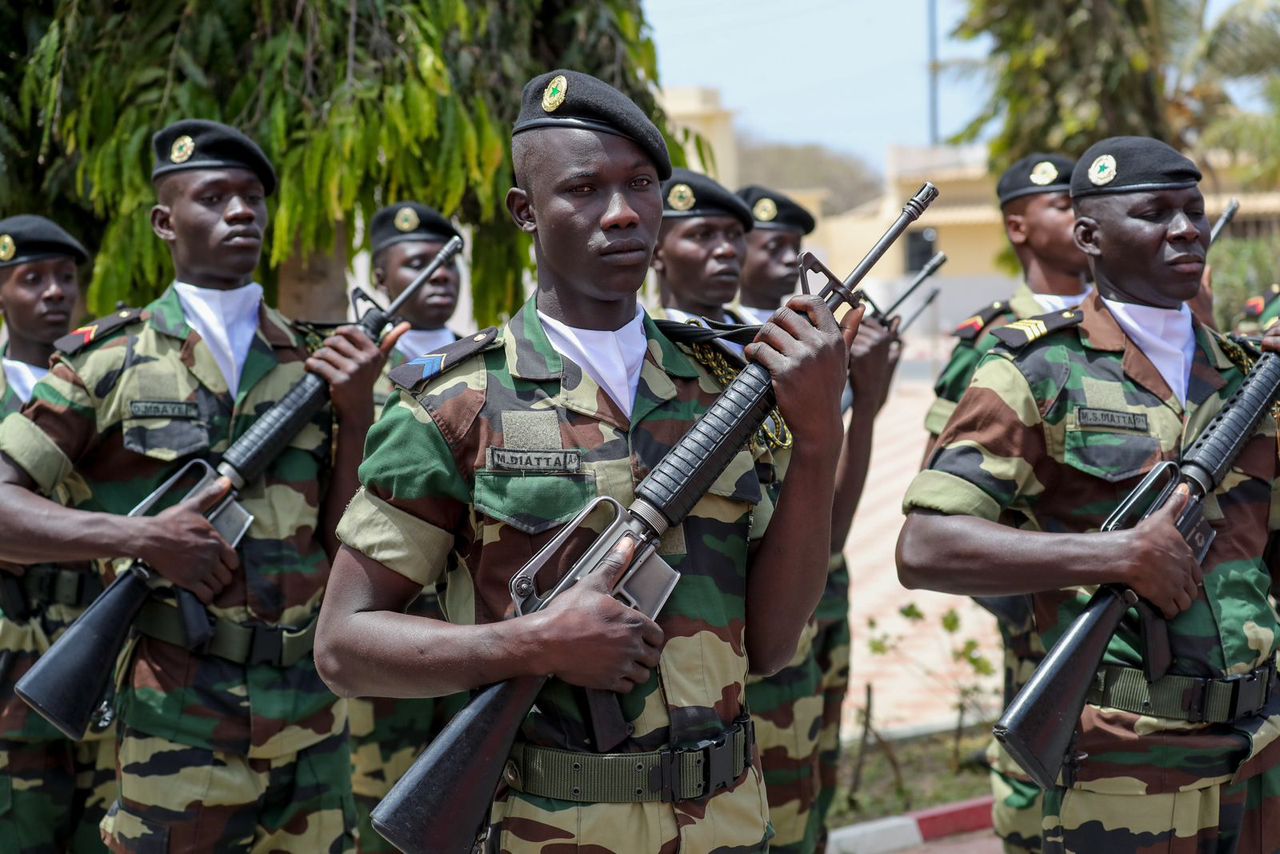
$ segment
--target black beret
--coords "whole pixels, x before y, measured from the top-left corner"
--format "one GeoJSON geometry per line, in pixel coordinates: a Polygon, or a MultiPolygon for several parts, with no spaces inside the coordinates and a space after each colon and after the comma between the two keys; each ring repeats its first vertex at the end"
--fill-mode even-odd
{"type": "Polygon", "coordinates": [[[659,179],[665,179],[671,174],[671,162],[665,139],[649,117],[629,98],[610,85],[590,75],[566,69],[558,69],[533,78],[523,88],[521,108],[511,135],[544,127],[582,128],[622,137],[631,140],[647,153],[657,168],[659,179]]]}
{"type": "Polygon", "coordinates": [[[371,252],[376,253],[393,244],[406,241],[445,242],[459,234],[450,221],[433,208],[417,202],[406,202],[381,208],[374,216],[371,223],[371,252]]]}
{"type": "Polygon", "coordinates": [[[1150,137],[1121,136],[1106,139],[1091,146],[1077,162],[1071,178],[1071,194],[1073,198],[1094,195],[1184,189],[1196,186],[1203,176],[1192,161],[1164,142],[1150,137]]]}
{"type": "Polygon", "coordinates": [[[88,254],[82,245],[57,224],[43,217],[32,215],[18,215],[0,220],[0,268],[49,257],[62,256],[72,257],[78,265],[88,261],[88,254]]]}
{"type": "Polygon", "coordinates": [[[173,172],[195,169],[243,168],[252,172],[259,178],[267,195],[272,195],[277,185],[276,174],[269,160],[257,144],[238,130],[220,123],[204,120],[183,120],[168,126],[155,134],[152,140],[155,158],[152,180],[173,172]]]}
{"type": "Polygon", "coordinates": [[[1033,153],[1017,161],[1002,174],[997,184],[996,191],[1001,206],[1015,199],[1031,195],[1068,192],[1075,161],[1065,155],[1046,153],[1033,153]]]}
{"type": "Polygon", "coordinates": [[[755,228],[798,231],[802,234],[810,234],[815,226],[815,220],[807,210],[786,196],[758,185],[749,185],[738,190],[737,195],[749,208],[752,214],[755,228]]]}
{"type": "Polygon", "coordinates": [[[746,231],[750,231],[754,223],[751,210],[744,201],[708,176],[678,167],[662,185],[664,204],[663,219],[711,216],[731,216],[739,220],[746,231]]]}

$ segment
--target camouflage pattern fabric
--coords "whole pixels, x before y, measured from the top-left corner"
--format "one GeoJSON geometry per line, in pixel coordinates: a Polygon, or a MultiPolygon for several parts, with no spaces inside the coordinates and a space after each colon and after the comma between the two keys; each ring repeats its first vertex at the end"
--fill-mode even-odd
{"type": "MultiPolygon", "coordinates": [[[[23,402],[14,390],[10,387],[4,370],[0,367],[0,422],[8,416],[17,412],[23,407],[23,402]]],[[[0,358],[4,357],[7,351],[7,343],[0,346],[0,358]]]]}
{"type": "Polygon", "coordinates": [[[345,729],[293,753],[263,759],[172,742],[140,731],[124,729],[118,752],[121,797],[109,810],[102,827],[104,839],[116,854],[164,854],[193,851],[318,854],[348,852],[354,848],[355,811],[347,781],[350,769],[349,739],[345,729]]]}
{"type": "MultiPolygon", "coordinates": [[[[1095,293],[1084,304],[1079,321],[1015,350],[1000,345],[987,354],[943,435],[929,469],[916,476],[904,500],[904,508],[968,515],[1050,532],[1093,532],[1155,462],[1178,458],[1220,410],[1245,376],[1220,347],[1217,335],[1196,324],[1198,344],[1184,408],[1145,355],[1124,334],[1095,293]]],[[[1063,816],[1064,843],[1068,850],[1129,850],[1129,830],[1169,834],[1181,841],[1214,839],[1211,824],[1188,822],[1168,807],[1177,798],[1216,798],[1215,787],[1240,783],[1272,768],[1280,725],[1280,694],[1274,694],[1262,711],[1227,724],[1195,724],[1087,706],[1077,750],[1086,754],[1066,803],[1087,803],[1115,817],[1115,838],[1100,847],[1095,835],[1078,835],[1063,816]]],[[[1169,622],[1175,673],[1222,678],[1274,662],[1277,616],[1268,598],[1272,579],[1263,555],[1271,532],[1277,469],[1275,423],[1268,417],[1247,445],[1220,489],[1205,504],[1206,517],[1219,533],[1204,563],[1204,591],[1190,609],[1169,622]]],[[[1047,646],[1055,642],[1088,600],[1089,590],[1073,589],[1034,595],[1035,625],[1047,646]]],[[[1105,663],[1142,667],[1137,625],[1126,621],[1109,645],[1105,663]]],[[[1060,809],[1052,802],[1045,804],[1046,821],[1060,809]]]]}
{"type": "Polygon", "coordinates": [[[816,614],[818,629],[814,642],[814,655],[821,674],[822,715],[818,759],[818,784],[814,807],[810,815],[811,833],[816,842],[816,850],[825,851],[827,836],[826,819],[835,796],[839,766],[841,717],[849,682],[851,639],[849,620],[849,572],[844,556],[838,553],[833,556],[826,589],[816,614]]]}
{"type": "MultiPolygon", "coordinates": [[[[0,424],[0,449],[22,467],[46,495],[72,484],[71,506],[86,510],[125,514],[188,460],[199,455],[216,464],[219,455],[302,376],[308,352],[283,316],[263,306],[234,401],[209,348],[185,322],[176,292],[171,287],[134,321],[85,327],[74,334],[86,343],[65,346],[23,413],[0,424]]],[[[274,762],[280,773],[297,752],[346,731],[346,708],[320,680],[310,654],[291,667],[237,663],[197,653],[143,636],[126,656],[118,717],[130,728],[124,747],[137,733],[196,749],[274,762]]],[[[268,468],[264,476],[241,490],[240,502],[256,518],[238,550],[242,566],[209,609],[216,618],[238,622],[301,627],[315,619],[330,565],[316,533],[332,441],[331,413],[325,407],[268,468]]],[[[120,796],[141,804],[162,791],[152,786],[130,793],[122,787],[120,796]]],[[[328,781],[335,791],[347,791],[348,773],[328,781]]],[[[156,596],[172,600],[172,588],[160,578],[156,596]]],[[[213,773],[193,766],[189,774],[213,773]]]]}
{"type": "Polygon", "coordinates": [[[99,823],[116,795],[115,768],[115,740],[111,736],[74,743],[66,739],[38,741],[0,739],[0,838],[3,850],[12,854],[56,854],[60,852],[102,852],[106,850],[100,838],[99,823]]]}
{"type": "MultiPolygon", "coordinates": [[[[344,543],[424,586],[447,577],[445,612],[456,623],[484,623],[502,619],[511,603],[507,585],[513,573],[595,495],[609,495],[627,506],[638,483],[713,402],[720,388],[710,374],[645,320],[648,347],[630,420],[580,367],[559,355],[549,344],[531,300],[484,350],[456,361],[446,355],[443,374],[432,360],[408,362],[428,377],[391,400],[368,437],[360,490],[337,530],[344,543]]],[[[687,745],[725,730],[744,710],[747,663],[743,643],[748,545],[764,532],[774,507],[758,473],[775,462],[767,450],[756,448],[739,453],[682,525],[668,532],[659,551],[683,576],[657,620],[667,638],[660,665],[648,681],[620,700],[635,731],[617,750],[644,751],[687,745]]],[[[491,810],[490,849],[553,852],[567,849],[651,852],[765,851],[770,829],[758,762],[738,782],[702,801],[590,804],[551,800],[501,788],[491,810]]],[[[523,726],[521,739],[532,744],[581,750],[591,736],[580,690],[552,679],[523,726]]],[[[598,532],[604,520],[589,520],[598,532]]]]}
{"type": "Polygon", "coordinates": [[[388,376],[391,371],[408,361],[409,357],[397,348],[393,348],[388,355],[384,368],[374,385],[373,393],[375,408],[375,415],[379,412],[395,389],[388,376]]]}

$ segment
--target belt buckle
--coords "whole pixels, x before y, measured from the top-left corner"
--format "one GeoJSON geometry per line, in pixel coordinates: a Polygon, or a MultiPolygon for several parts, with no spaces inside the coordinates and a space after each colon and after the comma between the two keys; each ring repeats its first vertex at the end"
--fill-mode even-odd
{"type": "Polygon", "coordinates": [[[252,629],[248,660],[246,663],[258,665],[268,664],[280,667],[283,651],[283,630],[278,626],[254,625],[252,629]]]}
{"type": "Polygon", "coordinates": [[[1228,677],[1223,681],[1231,684],[1231,694],[1228,713],[1233,720],[1240,716],[1241,705],[1251,706],[1251,712],[1255,711],[1263,705],[1270,686],[1270,679],[1264,678],[1268,675],[1262,667],[1249,672],[1228,677]],[[1242,705],[1242,696],[1247,689],[1248,693],[1246,700],[1242,705]]]}

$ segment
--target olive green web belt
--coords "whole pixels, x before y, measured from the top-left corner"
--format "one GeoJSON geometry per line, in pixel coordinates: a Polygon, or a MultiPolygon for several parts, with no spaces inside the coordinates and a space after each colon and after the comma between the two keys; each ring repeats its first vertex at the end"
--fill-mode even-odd
{"type": "MultiPolygon", "coordinates": [[[[317,621],[313,619],[307,626],[297,629],[260,624],[245,625],[222,619],[213,619],[214,634],[204,652],[241,664],[268,664],[280,667],[289,667],[306,657],[312,651],[317,621]]],[[[141,634],[188,649],[186,635],[178,609],[151,599],[144,604],[134,625],[141,634]]]]}
{"type": "Polygon", "coordinates": [[[1245,674],[1221,679],[1211,679],[1177,675],[1167,675],[1149,684],[1141,669],[1107,665],[1098,670],[1087,701],[1092,704],[1139,714],[1191,722],[1226,723],[1254,714],[1266,705],[1276,677],[1275,666],[1269,664],[1245,674]]]}
{"type": "Polygon", "coordinates": [[[514,790],[540,797],[586,803],[669,802],[702,798],[739,780],[750,765],[755,742],[753,725],[749,719],[739,721],[715,738],[702,741],[685,748],[636,753],[599,754],[570,751],[518,743],[514,746],[504,773],[504,780],[514,790]]]}
{"type": "Polygon", "coordinates": [[[78,571],[51,565],[36,565],[28,567],[19,580],[29,603],[33,606],[54,603],[75,607],[83,607],[93,601],[103,588],[100,578],[91,571],[78,571]]]}

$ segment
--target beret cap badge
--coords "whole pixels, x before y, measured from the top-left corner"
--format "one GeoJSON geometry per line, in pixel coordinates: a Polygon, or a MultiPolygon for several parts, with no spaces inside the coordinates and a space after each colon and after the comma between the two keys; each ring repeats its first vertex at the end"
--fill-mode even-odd
{"type": "Polygon", "coordinates": [[[1059,177],[1059,172],[1057,168],[1052,162],[1045,160],[1036,164],[1031,171],[1029,179],[1032,183],[1038,186],[1046,186],[1050,184],[1059,177]]]}
{"type": "Polygon", "coordinates": [[[778,216],[778,209],[776,204],[772,198],[765,197],[758,200],[752,208],[753,217],[757,220],[763,222],[771,222],[778,216]]]}
{"type": "Polygon", "coordinates": [[[1109,154],[1102,154],[1091,163],[1088,172],[1089,181],[1096,186],[1104,186],[1114,180],[1117,174],[1115,158],[1109,154]]]}
{"type": "Polygon", "coordinates": [[[175,139],[171,147],[170,154],[170,160],[172,163],[181,164],[189,160],[194,153],[195,147],[193,139],[188,135],[183,135],[175,139]]]}
{"type": "Polygon", "coordinates": [[[678,183],[671,187],[667,197],[667,201],[671,208],[677,211],[687,211],[693,208],[696,202],[695,196],[691,187],[684,183],[678,183]]]}
{"type": "Polygon", "coordinates": [[[16,244],[12,236],[8,234],[0,235],[0,262],[6,262],[12,259],[16,253],[16,244]]]}
{"type": "Polygon", "coordinates": [[[547,84],[542,97],[542,107],[548,113],[553,112],[563,104],[567,93],[567,81],[565,75],[557,75],[547,84]]]}
{"type": "Polygon", "coordinates": [[[396,214],[394,220],[395,228],[401,232],[409,233],[416,230],[420,224],[420,219],[417,213],[412,207],[404,206],[399,209],[396,214]]]}

